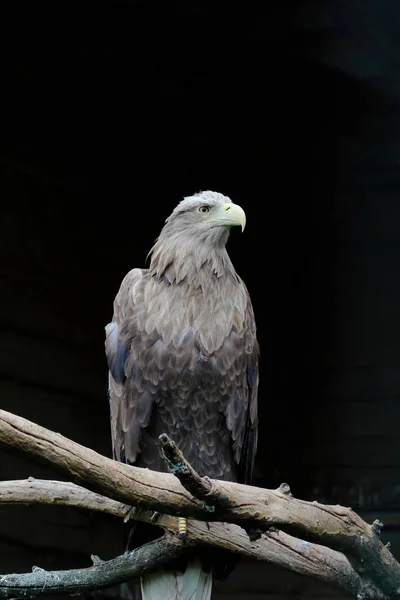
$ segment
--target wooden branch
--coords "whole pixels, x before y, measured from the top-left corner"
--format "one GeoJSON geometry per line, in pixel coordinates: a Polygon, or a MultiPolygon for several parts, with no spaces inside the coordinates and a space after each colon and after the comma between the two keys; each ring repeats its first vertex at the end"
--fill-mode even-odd
{"type": "MultiPolygon", "coordinates": [[[[338,506],[330,506],[294,499],[291,495],[288,486],[284,485],[277,490],[270,490],[221,481],[211,480],[211,490],[207,495],[207,505],[214,505],[214,512],[208,511],[203,499],[197,500],[183,488],[177,478],[171,475],[128,466],[111,460],[62,436],[0,409],[0,442],[41,457],[68,470],[72,474],[109,497],[122,502],[174,515],[191,516],[206,521],[222,521],[249,526],[265,531],[273,527],[306,541],[323,545],[345,554],[359,574],[362,582],[366,572],[373,586],[368,581],[359,594],[359,598],[390,596],[400,587],[400,566],[388,550],[379,540],[379,526],[367,524],[350,509],[338,506]]],[[[201,482],[197,481],[197,488],[202,488],[201,482]]]]}
{"type": "Polygon", "coordinates": [[[46,571],[39,567],[33,567],[31,573],[0,575],[0,599],[13,599],[30,597],[49,594],[80,594],[100,588],[117,584],[141,575],[162,565],[179,556],[186,551],[185,545],[177,539],[166,539],[162,538],[109,561],[103,561],[96,556],[92,556],[93,566],[88,568],[60,571],[46,571]]]}
{"type": "Polygon", "coordinates": [[[180,482],[190,493],[194,497],[205,501],[204,507],[210,512],[214,512],[214,506],[210,506],[210,502],[220,507],[225,506],[230,507],[230,502],[229,497],[224,494],[219,490],[217,491],[213,485],[212,480],[207,477],[201,477],[194,469],[185,458],[183,454],[172,440],[165,434],[160,434],[159,439],[162,453],[165,459],[169,472],[177,477],[180,482]]]}
{"type": "MultiPolygon", "coordinates": [[[[192,467],[185,458],[182,452],[178,449],[173,441],[165,434],[161,434],[159,438],[161,450],[167,465],[168,470],[177,477],[182,484],[195,498],[205,498],[210,491],[211,493],[212,485],[210,480],[199,476],[199,475],[192,467]]],[[[211,506],[208,510],[212,510],[211,506]]]]}
{"type": "MultiPolygon", "coordinates": [[[[357,595],[358,600],[370,598],[377,599],[386,597],[386,588],[399,595],[400,589],[400,565],[385,546],[379,541],[383,524],[376,519],[371,526],[364,522],[351,508],[323,505],[316,502],[311,503],[294,499],[288,485],[284,483],[274,492],[290,500],[290,504],[278,507],[276,515],[269,517],[267,508],[266,518],[273,526],[300,536],[305,544],[310,543],[305,540],[325,542],[328,547],[337,549],[348,556],[359,573],[363,574],[368,573],[368,580],[363,581],[362,588],[357,595]],[[301,510],[302,516],[300,520],[299,508],[303,509],[312,505],[325,512],[326,519],[318,518],[313,527],[309,519],[310,510],[301,510]],[[388,587],[386,578],[390,574],[392,578],[388,587]],[[282,508],[287,508],[286,514],[282,514],[282,508]],[[391,565],[386,569],[388,557],[391,565]],[[347,528],[347,532],[343,531],[343,523],[347,528]],[[331,529],[324,529],[328,523],[331,529]]],[[[227,493],[226,482],[211,480],[207,477],[201,477],[187,461],[180,450],[165,433],[159,437],[168,468],[193,495],[214,504],[214,514],[224,513],[235,505],[233,498],[227,493]]],[[[253,527],[260,531],[260,514],[250,514],[247,523],[248,532],[253,527]]],[[[246,493],[249,486],[241,486],[246,493]]],[[[269,509],[272,504],[270,498],[269,509]]]]}
{"type": "Polygon", "coordinates": [[[209,520],[210,516],[199,501],[189,494],[172,475],[126,465],[105,457],[57,433],[53,432],[30,421],[0,409],[0,443],[45,460],[66,470],[73,476],[105,495],[122,502],[164,513],[186,516],[190,515],[209,520]]]}
{"type": "MultiPolygon", "coordinates": [[[[237,525],[213,522],[210,528],[204,522],[188,519],[188,537],[191,545],[206,545],[223,548],[250,558],[268,562],[276,566],[284,568],[306,576],[310,576],[324,583],[341,589],[355,596],[366,585],[360,577],[345,556],[339,552],[300,540],[282,532],[276,531],[268,531],[255,541],[251,541],[245,531],[237,525]]],[[[0,482],[0,504],[17,503],[23,504],[40,503],[73,506],[77,508],[106,513],[124,519],[126,512],[126,505],[88,490],[80,486],[66,482],[30,479],[25,480],[0,482]]],[[[177,518],[162,514],[156,524],[172,535],[178,537],[178,525],[177,518]]],[[[152,511],[140,511],[136,518],[147,523],[152,523],[152,511]]],[[[102,573],[98,572],[97,587],[109,585],[109,580],[102,580],[102,573]]],[[[0,577],[0,599],[1,595],[1,575],[0,577]]],[[[70,575],[66,575],[67,582],[70,575]]]]}

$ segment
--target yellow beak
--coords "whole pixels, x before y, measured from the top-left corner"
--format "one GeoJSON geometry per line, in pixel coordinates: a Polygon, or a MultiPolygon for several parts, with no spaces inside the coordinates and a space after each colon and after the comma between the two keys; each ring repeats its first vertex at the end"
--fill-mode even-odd
{"type": "Polygon", "coordinates": [[[222,225],[229,226],[241,226],[242,233],[244,229],[246,224],[246,216],[244,211],[239,205],[232,203],[225,203],[211,218],[207,219],[207,222],[213,222],[218,223],[222,225]]]}

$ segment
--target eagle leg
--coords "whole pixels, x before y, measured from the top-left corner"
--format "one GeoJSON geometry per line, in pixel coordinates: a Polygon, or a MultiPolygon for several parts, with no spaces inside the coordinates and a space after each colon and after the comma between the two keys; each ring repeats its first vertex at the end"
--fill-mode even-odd
{"type": "Polygon", "coordinates": [[[188,541],[187,540],[187,518],[185,517],[179,517],[178,520],[178,530],[180,539],[184,542],[188,541]]]}

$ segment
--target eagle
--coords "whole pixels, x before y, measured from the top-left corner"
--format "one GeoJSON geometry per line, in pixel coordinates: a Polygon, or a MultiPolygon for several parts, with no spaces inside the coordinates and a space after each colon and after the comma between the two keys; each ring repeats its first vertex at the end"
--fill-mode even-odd
{"type": "MultiPolygon", "coordinates": [[[[113,459],[136,466],[161,471],[167,470],[159,449],[159,436],[164,432],[173,440],[200,475],[216,479],[252,484],[258,429],[257,407],[259,347],[257,340],[254,312],[247,288],[235,269],[227,252],[226,245],[231,228],[238,225],[243,230],[247,219],[242,208],[225,195],[211,191],[203,191],[183,199],[168,217],[149,255],[149,268],[135,268],[126,275],[114,300],[112,321],[107,325],[105,347],[109,371],[109,397],[113,459]]],[[[141,577],[141,592],[143,600],[208,600],[211,596],[213,566],[195,556],[183,568],[158,571],[141,577]]]]}

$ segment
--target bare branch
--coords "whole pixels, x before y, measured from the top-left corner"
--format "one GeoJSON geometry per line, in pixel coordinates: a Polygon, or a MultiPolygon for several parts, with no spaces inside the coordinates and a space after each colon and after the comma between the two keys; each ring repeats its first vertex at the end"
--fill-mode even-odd
{"type": "MultiPolygon", "coordinates": [[[[188,535],[191,545],[208,545],[214,547],[220,547],[253,559],[265,561],[301,574],[315,578],[328,585],[338,587],[354,595],[361,590],[364,584],[345,556],[332,550],[294,538],[282,532],[270,531],[262,535],[260,539],[252,542],[244,530],[237,525],[213,522],[210,530],[204,522],[190,519],[188,523],[188,535]]],[[[126,505],[95,493],[72,483],[53,481],[30,479],[29,480],[0,482],[0,503],[41,503],[74,506],[78,508],[106,513],[123,518],[126,512],[126,505]]],[[[178,536],[178,523],[176,518],[163,514],[156,523],[172,535],[178,536]]],[[[151,523],[152,511],[140,511],[137,516],[138,520],[151,523]]],[[[109,585],[108,580],[103,581],[101,571],[96,586],[100,587],[109,585]]]]}
{"type": "MultiPolygon", "coordinates": [[[[363,581],[362,588],[358,593],[359,600],[370,598],[378,599],[387,597],[382,590],[398,590],[400,581],[400,565],[385,546],[379,541],[383,524],[376,519],[371,526],[364,522],[351,508],[323,505],[316,502],[311,503],[293,499],[289,485],[283,482],[276,491],[277,496],[286,498],[289,503],[284,505],[280,502],[276,509],[272,506],[276,498],[272,497],[265,501],[268,508],[265,512],[266,521],[272,525],[302,538],[301,544],[309,544],[308,539],[312,542],[321,542],[347,555],[359,573],[364,574],[368,571],[368,578],[363,581]],[[311,505],[325,512],[314,524],[310,521],[311,505]],[[387,578],[390,573],[391,581],[387,586],[387,578]],[[388,559],[391,565],[386,569],[388,559]],[[328,522],[330,527],[326,529],[328,522]]],[[[185,488],[198,498],[205,500],[214,505],[214,515],[225,514],[230,508],[237,507],[237,495],[234,499],[229,493],[231,486],[225,482],[213,481],[206,477],[202,477],[196,472],[173,442],[166,434],[161,434],[160,439],[163,454],[170,472],[176,476],[185,488]]],[[[261,533],[260,521],[266,523],[259,513],[249,513],[245,525],[248,532],[254,527],[261,533]]],[[[248,490],[248,486],[241,486],[245,494],[248,490]]],[[[290,537],[290,547],[292,548],[294,538],[290,537]]],[[[304,552],[300,552],[304,560],[304,552]]]]}
{"type": "Polygon", "coordinates": [[[31,573],[0,575],[0,599],[11,599],[31,597],[49,594],[80,594],[96,589],[113,585],[141,575],[162,565],[179,556],[186,551],[186,547],[177,539],[166,539],[162,538],[109,561],[103,561],[97,557],[92,557],[93,563],[92,567],[70,570],[49,572],[39,567],[33,567],[31,573]]]}
{"type": "Polygon", "coordinates": [[[78,485],[68,482],[37,479],[30,477],[25,480],[0,481],[0,504],[46,504],[68,506],[72,506],[76,508],[105,513],[119,517],[123,517],[126,505],[86,489],[78,485]]]}
{"type": "Polygon", "coordinates": [[[72,474],[91,487],[116,500],[166,514],[188,516],[207,521],[222,521],[266,531],[273,527],[301,540],[323,545],[345,554],[362,579],[366,572],[373,585],[366,581],[359,597],[366,598],[372,594],[389,596],[400,588],[400,566],[379,538],[380,527],[376,524],[371,527],[350,509],[339,506],[331,506],[296,499],[292,497],[288,486],[284,485],[277,490],[270,490],[221,481],[210,480],[212,490],[206,493],[207,503],[214,505],[214,512],[210,512],[204,505],[204,491],[200,477],[193,488],[193,477],[189,476],[185,485],[190,485],[191,493],[185,490],[173,475],[128,466],[108,459],[60,435],[4,411],[0,411],[0,442],[37,455],[65,468],[72,474]],[[200,500],[192,497],[192,491],[201,496],[200,500]]]}
{"type": "Polygon", "coordinates": [[[201,503],[188,493],[172,475],[126,465],[105,457],[57,433],[53,432],[30,421],[0,409],[0,442],[17,450],[37,456],[68,471],[72,475],[107,496],[125,503],[152,509],[158,512],[209,519],[209,515],[201,503]]]}
{"type": "Polygon", "coordinates": [[[224,495],[220,490],[216,491],[211,480],[207,477],[201,477],[194,469],[185,458],[183,454],[172,440],[165,434],[161,434],[159,438],[161,446],[161,450],[166,462],[168,469],[194,497],[206,502],[205,507],[208,511],[213,512],[215,507],[208,505],[211,503],[221,506],[230,506],[229,497],[224,495]]]}

